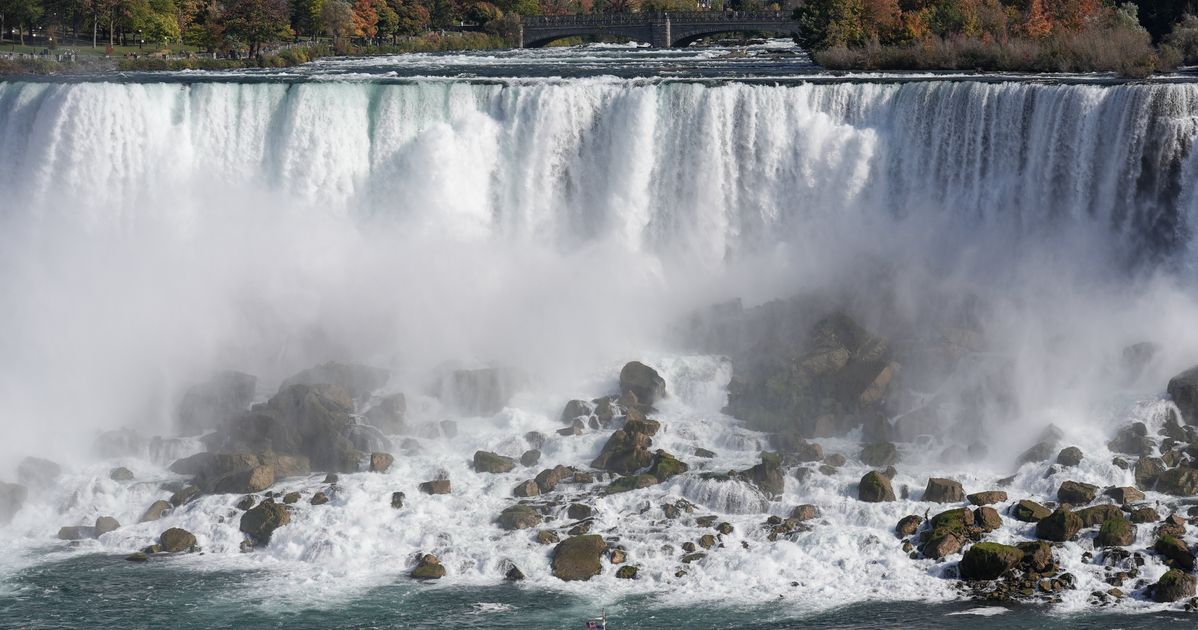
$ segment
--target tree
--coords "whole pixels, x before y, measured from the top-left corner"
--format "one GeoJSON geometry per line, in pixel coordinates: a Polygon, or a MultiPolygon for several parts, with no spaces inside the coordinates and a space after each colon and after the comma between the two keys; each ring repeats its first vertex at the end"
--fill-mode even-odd
{"type": "Polygon", "coordinates": [[[297,35],[305,35],[313,38],[325,29],[321,16],[324,0],[293,0],[291,20],[292,27],[297,35]]]}
{"type": "Polygon", "coordinates": [[[355,0],[352,11],[353,35],[365,38],[368,40],[373,40],[377,34],[378,17],[371,0],[355,0]]]}
{"type": "Polygon", "coordinates": [[[427,30],[430,18],[428,9],[413,0],[388,0],[390,6],[397,16],[397,23],[393,34],[397,36],[404,35],[415,35],[427,30]]]}
{"type": "Polygon", "coordinates": [[[21,45],[25,43],[25,31],[26,27],[32,30],[33,24],[43,15],[43,6],[36,0],[0,0],[0,14],[6,21],[10,19],[17,27],[21,45]]]}
{"type": "Polygon", "coordinates": [[[1053,24],[1048,18],[1043,9],[1041,0],[1031,0],[1029,7],[1022,26],[1022,30],[1025,35],[1031,38],[1040,38],[1047,37],[1051,32],[1053,28],[1053,24]]]}
{"type": "Polygon", "coordinates": [[[800,45],[808,49],[817,51],[836,46],[857,46],[865,43],[866,35],[861,22],[864,9],[862,0],[810,0],[794,11],[799,24],[800,30],[798,38],[800,45]]]}
{"type": "Polygon", "coordinates": [[[287,0],[233,0],[227,7],[223,20],[226,35],[243,40],[248,45],[250,57],[254,57],[260,54],[262,44],[290,36],[287,0]]]}
{"type": "Polygon", "coordinates": [[[343,0],[324,0],[321,12],[321,19],[329,36],[334,40],[334,47],[342,47],[346,45],[349,38],[353,36],[354,20],[352,7],[343,0]]]}

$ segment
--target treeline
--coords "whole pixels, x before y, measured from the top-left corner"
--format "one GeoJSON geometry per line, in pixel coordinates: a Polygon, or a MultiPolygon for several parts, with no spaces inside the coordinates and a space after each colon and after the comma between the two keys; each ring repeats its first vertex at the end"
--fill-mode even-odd
{"type": "Polygon", "coordinates": [[[1198,2],[1161,0],[1117,3],[1101,0],[809,0],[795,12],[802,25],[800,44],[812,51],[816,62],[833,69],[910,69],[1083,72],[1108,70],[1127,76],[1144,76],[1156,71],[1171,70],[1181,63],[1198,63],[1198,21],[1187,14],[1198,9],[1198,2]]]}
{"type": "MultiPolygon", "coordinates": [[[[397,45],[400,38],[463,24],[483,25],[488,34],[503,37],[512,33],[518,15],[558,15],[580,13],[655,10],[679,11],[699,8],[695,0],[209,0],[0,0],[0,38],[23,44],[31,40],[51,47],[65,38],[99,47],[144,44],[152,49],[183,43],[206,51],[238,52],[257,57],[265,44],[276,42],[300,42],[326,38],[337,49],[353,43],[371,45],[397,45]]],[[[731,0],[729,8],[759,8],[766,6],[759,0],[731,0]]]]}

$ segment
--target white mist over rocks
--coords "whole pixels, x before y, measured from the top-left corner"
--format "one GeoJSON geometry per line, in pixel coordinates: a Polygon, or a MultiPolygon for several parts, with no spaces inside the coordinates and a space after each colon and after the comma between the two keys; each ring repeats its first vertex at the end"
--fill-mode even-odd
{"type": "MultiPolygon", "coordinates": [[[[843,83],[775,86],[583,79],[497,83],[422,81],[407,83],[0,83],[0,407],[4,417],[0,469],[8,475],[26,454],[64,462],[68,480],[21,512],[11,525],[24,545],[45,544],[53,534],[45,523],[87,522],[103,512],[131,524],[160,492],[153,483],[122,487],[86,454],[99,431],[125,426],[167,436],[183,389],[222,368],[258,375],[258,401],[294,372],[327,360],[354,361],[392,370],[387,392],[408,393],[414,416],[432,422],[448,412],[420,395],[448,368],[502,365],[527,371],[533,383],[495,416],[462,419],[461,439],[434,443],[384,476],[357,475],[323,514],[312,505],[307,524],[282,529],[268,550],[240,556],[236,521],[214,518],[232,498],[209,495],[167,517],[196,534],[217,567],[280,563],[309,573],[312,589],[359,589],[405,573],[411,553],[435,548],[456,584],[494,581],[510,558],[538,585],[557,588],[542,550],[501,536],[488,522],[508,504],[515,479],[475,473],[465,462],[477,448],[507,452],[526,431],[554,432],[565,401],[611,393],[622,362],[638,358],[658,367],[675,395],[657,416],[669,429],[656,444],[682,456],[699,446],[718,452],[712,471],[753,466],[768,441],[721,412],[732,368],[725,358],[700,353],[722,341],[676,335],[676,323],[711,304],[739,298],[746,307],[795,296],[818,296],[882,336],[917,340],[963,317],[978,331],[968,368],[924,396],[971,389],[997,369],[1004,383],[942,421],[992,445],[975,470],[962,474],[912,446],[897,481],[921,488],[928,474],[953,475],[973,491],[993,484],[1050,421],[1091,454],[1080,480],[1111,484],[1130,474],[1106,463],[1105,440],[1115,425],[1143,419],[1157,429],[1167,378],[1198,361],[1191,244],[1198,190],[1198,88],[1189,83],[1101,86],[971,82],[843,83]],[[430,478],[444,470],[463,490],[399,523],[377,497],[430,478]],[[1134,373],[1125,369],[1125,348],[1148,341],[1158,348],[1134,373]],[[353,576],[335,586],[319,575],[353,576]],[[486,516],[454,519],[466,509],[486,516]]],[[[727,516],[739,533],[682,585],[661,546],[679,537],[655,531],[633,493],[599,499],[603,523],[644,532],[629,550],[653,583],[695,596],[732,585],[768,600],[789,592],[838,604],[862,595],[840,593],[837,584],[864,571],[887,575],[862,587],[875,596],[947,598],[953,595],[931,564],[910,561],[884,532],[914,506],[857,504],[848,488],[867,468],[852,464],[843,475],[789,483],[782,501],[691,477],[660,490],[727,516]],[[737,544],[766,512],[784,516],[803,501],[851,524],[843,531],[816,528],[799,544],[761,555],[737,544]]],[[[544,446],[542,464],[590,462],[609,434],[597,432],[544,446]]],[[[121,528],[83,546],[120,554],[156,538],[161,523],[121,528]]],[[[1061,480],[1024,470],[1016,486],[1049,494],[1061,480]]],[[[160,476],[167,461],[127,461],[137,475],[160,476]]],[[[322,486],[319,476],[288,486],[306,493],[322,486]]],[[[857,448],[834,438],[824,447],[849,453],[857,448]]]]}

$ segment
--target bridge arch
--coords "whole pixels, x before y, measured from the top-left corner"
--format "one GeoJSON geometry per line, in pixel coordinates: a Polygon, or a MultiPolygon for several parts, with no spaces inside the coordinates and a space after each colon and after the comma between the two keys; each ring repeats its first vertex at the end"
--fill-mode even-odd
{"type": "Polygon", "coordinates": [[[525,29],[523,48],[542,48],[555,41],[571,37],[586,36],[604,36],[619,37],[645,44],[652,44],[651,35],[647,27],[635,25],[609,27],[589,26],[568,27],[546,31],[541,30],[525,29]]]}
{"type": "Polygon", "coordinates": [[[732,25],[725,27],[714,27],[688,32],[682,34],[675,32],[674,37],[669,46],[675,48],[681,48],[686,47],[703,38],[714,35],[730,33],[768,33],[776,35],[785,35],[792,36],[797,34],[797,28],[785,27],[779,25],[757,28],[749,26],[732,25]]]}

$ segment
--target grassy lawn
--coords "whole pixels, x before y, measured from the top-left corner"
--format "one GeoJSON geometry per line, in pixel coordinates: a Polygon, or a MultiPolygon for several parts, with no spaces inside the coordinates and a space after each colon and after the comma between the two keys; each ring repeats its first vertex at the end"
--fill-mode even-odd
{"type": "MultiPolygon", "coordinates": [[[[99,40],[94,49],[90,38],[75,40],[68,37],[57,41],[57,49],[51,52],[61,53],[71,49],[80,57],[102,57],[106,55],[107,40],[99,40]]],[[[191,52],[199,52],[198,48],[181,44],[175,44],[168,46],[146,44],[141,49],[137,45],[127,46],[113,45],[112,57],[123,57],[130,54],[147,55],[151,53],[167,51],[171,54],[177,54],[191,52]]],[[[48,47],[46,39],[42,36],[31,38],[27,36],[24,45],[9,39],[0,39],[0,53],[8,52],[16,53],[39,54],[48,47]]]]}

